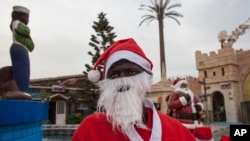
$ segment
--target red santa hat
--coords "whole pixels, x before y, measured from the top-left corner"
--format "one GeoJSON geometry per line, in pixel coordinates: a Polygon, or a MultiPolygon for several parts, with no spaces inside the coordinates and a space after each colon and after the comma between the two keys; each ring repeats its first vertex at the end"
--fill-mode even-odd
{"type": "Polygon", "coordinates": [[[126,39],[120,40],[116,42],[103,52],[94,65],[93,70],[91,70],[88,74],[88,79],[93,82],[96,82],[100,80],[101,76],[99,71],[97,70],[96,70],[98,66],[99,65],[103,63],[104,65],[104,77],[106,77],[106,75],[111,66],[116,62],[122,59],[125,59],[138,65],[142,68],[147,72],[151,74],[153,65],[151,61],[147,58],[143,51],[134,40],[135,39],[130,38],[128,39],[126,39]]]}
{"type": "Polygon", "coordinates": [[[28,8],[21,6],[13,6],[13,11],[17,12],[21,12],[29,14],[30,12],[28,8]]]}
{"type": "Polygon", "coordinates": [[[188,84],[187,80],[183,78],[178,78],[174,80],[171,86],[171,87],[175,89],[178,88],[183,84],[188,84]]]}
{"type": "Polygon", "coordinates": [[[196,127],[193,132],[194,135],[196,139],[196,141],[214,141],[212,133],[212,129],[209,127],[204,126],[200,127],[196,127]]]}

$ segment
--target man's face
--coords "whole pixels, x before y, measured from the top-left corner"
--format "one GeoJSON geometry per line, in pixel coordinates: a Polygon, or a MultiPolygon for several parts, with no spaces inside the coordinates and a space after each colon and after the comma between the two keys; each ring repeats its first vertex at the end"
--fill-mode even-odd
{"type": "Polygon", "coordinates": [[[27,26],[29,22],[29,15],[27,14],[25,14],[20,17],[21,21],[25,23],[27,26]]]}
{"type": "Polygon", "coordinates": [[[98,83],[100,90],[101,94],[98,103],[98,107],[104,109],[108,118],[112,124],[114,128],[117,128],[124,132],[134,126],[137,126],[141,128],[145,128],[142,118],[143,112],[143,103],[146,93],[150,88],[151,80],[152,76],[147,73],[141,68],[135,64],[125,60],[121,60],[116,63],[108,70],[106,78],[98,83]]]}
{"type": "Polygon", "coordinates": [[[183,89],[188,88],[186,83],[182,83],[180,87],[181,88],[183,89]]]}
{"type": "Polygon", "coordinates": [[[124,77],[128,77],[136,75],[144,71],[143,70],[143,69],[137,65],[133,63],[126,60],[121,60],[117,62],[112,65],[108,71],[107,76],[108,79],[114,79],[124,77]]]}
{"type": "Polygon", "coordinates": [[[178,86],[180,87],[175,88],[175,91],[178,91],[186,93],[190,90],[189,89],[187,83],[183,83],[178,86]]]}

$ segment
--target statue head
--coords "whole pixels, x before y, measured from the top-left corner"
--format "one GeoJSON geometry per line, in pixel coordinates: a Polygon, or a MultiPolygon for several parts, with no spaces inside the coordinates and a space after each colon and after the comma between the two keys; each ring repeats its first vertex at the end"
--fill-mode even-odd
{"type": "Polygon", "coordinates": [[[11,17],[12,17],[11,26],[10,24],[11,31],[12,29],[12,22],[16,20],[18,20],[22,22],[27,25],[29,21],[29,14],[30,12],[28,8],[21,6],[13,6],[13,9],[11,17]]]}

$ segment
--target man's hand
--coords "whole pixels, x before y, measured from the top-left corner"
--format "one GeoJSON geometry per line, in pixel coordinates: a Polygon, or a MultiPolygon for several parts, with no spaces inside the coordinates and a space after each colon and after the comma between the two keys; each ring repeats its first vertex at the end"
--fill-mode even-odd
{"type": "Polygon", "coordinates": [[[179,100],[183,106],[188,105],[192,104],[191,103],[191,96],[188,94],[182,92],[182,94],[181,96],[179,92],[179,100]]]}
{"type": "Polygon", "coordinates": [[[189,94],[185,94],[184,97],[188,103],[191,99],[191,98],[189,94]]]}
{"type": "Polygon", "coordinates": [[[193,106],[197,109],[196,110],[198,114],[202,109],[201,105],[197,104],[193,106]]]}
{"type": "Polygon", "coordinates": [[[200,119],[204,119],[206,116],[204,112],[203,113],[201,105],[197,104],[195,105],[194,106],[198,114],[199,118],[200,119]]]}

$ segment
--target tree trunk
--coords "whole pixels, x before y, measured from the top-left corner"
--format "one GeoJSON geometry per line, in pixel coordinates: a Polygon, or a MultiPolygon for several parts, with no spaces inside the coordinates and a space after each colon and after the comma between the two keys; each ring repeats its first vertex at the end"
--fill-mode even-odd
{"type": "Polygon", "coordinates": [[[164,34],[163,27],[164,29],[163,24],[163,18],[159,18],[158,16],[159,30],[159,34],[160,50],[160,61],[161,75],[161,79],[164,79],[162,78],[166,79],[166,67],[165,54],[164,39],[164,34]]]}

